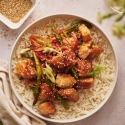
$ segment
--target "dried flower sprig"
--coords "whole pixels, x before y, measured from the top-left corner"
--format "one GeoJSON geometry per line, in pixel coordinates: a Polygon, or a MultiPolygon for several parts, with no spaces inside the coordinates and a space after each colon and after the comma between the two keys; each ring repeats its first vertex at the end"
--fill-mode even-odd
{"type": "Polygon", "coordinates": [[[112,13],[110,13],[102,15],[101,12],[98,12],[97,15],[97,21],[101,24],[103,20],[111,17],[117,14],[116,12],[112,13]]]}
{"type": "Polygon", "coordinates": [[[125,23],[124,25],[117,23],[113,23],[115,24],[112,24],[111,28],[113,35],[120,39],[122,39],[125,35],[125,23]]]}
{"type": "Polygon", "coordinates": [[[103,20],[111,17],[115,15],[118,15],[115,21],[113,22],[116,22],[112,24],[111,28],[113,35],[120,39],[124,37],[125,35],[125,24],[117,23],[120,22],[125,16],[125,12],[123,12],[123,13],[119,15],[119,14],[115,12],[111,13],[104,14],[102,15],[99,11],[97,14],[97,21],[101,24],[103,20]]]}

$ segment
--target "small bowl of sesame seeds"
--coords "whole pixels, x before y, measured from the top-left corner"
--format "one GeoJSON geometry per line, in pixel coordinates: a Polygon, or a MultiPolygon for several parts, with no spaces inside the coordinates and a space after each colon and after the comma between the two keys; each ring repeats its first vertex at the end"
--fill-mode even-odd
{"type": "Polygon", "coordinates": [[[36,5],[37,1],[38,0],[0,0],[0,21],[1,21],[10,28],[12,29],[16,29],[20,27],[32,12],[34,9],[36,5]]]}

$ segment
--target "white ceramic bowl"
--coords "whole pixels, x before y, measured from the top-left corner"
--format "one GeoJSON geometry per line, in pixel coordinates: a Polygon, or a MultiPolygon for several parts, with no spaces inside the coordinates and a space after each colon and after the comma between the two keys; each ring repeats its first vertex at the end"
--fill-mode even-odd
{"type": "Polygon", "coordinates": [[[11,22],[11,21],[0,13],[0,21],[1,21],[10,28],[12,29],[16,29],[20,27],[28,17],[33,11],[34,10],[36,5],[38,1],[39,0],[31,0],[32,4],[32,7],[30,9],[20,21],[16,23],[11,22]]]}
{"type": "Polygon", "coordinates": [[[19,36],[15,42],[14,47],[13,45],[12,51],[10,55],[9,66],[9,76],[12,89],[19,100],[25,108],[35,115],[42,119],[53,122],[61,123],[65,123],[72,122],[84,119],[85,118],[90,116],[100,109],[107,101],[111,95],[111,93],[112,93],[115,86],[117,77],[118,69],[116,55],[111,43],[109,40],[100,28],[99,28],[91,22],[87,20],[82,17],[80,17],[73,15],[59,14],[61,15],[54,15],[47,17],[45,17],[36,21],[28,26],[28,27],[23,30],[23,31],[19,36]],[[112,55],[113,56],[111,56],[113,60],[112,63],[114,63],[113,70],[114,68],[113,78],[111,79],[113,79],[111,83],[110,84],[109,90],[108,91],[106,95],[105,96],[104,100],[102,100],[100,104],[97,105],[97,107],[90,111],[85,115],[77,117],[78,118],[66,119],[58,119],[60,120],[56,119],[48,118],[44,116],[41,115],[33,110],[23,101],[21,97],[18,93],[15,88],[14,83],[12,76],[13,71],[12,68],[13,68],[12,63],[13,58],[16,51],[16,49],[19,43],[21,36],[27,32],[34,30],[35,27],[40,28],[40,26],[44,24],[44,22],[55,19],[56,20],[58,18],[62,18],[60,19],[67,18],[72,18],[78,20],[84,20],[92,24],[92,25],[96,30],[96,31],[100,33],[101,35],[105,40],[106,43],[107,41],[107,44],[111,51],[110,51],[112,55]]]}

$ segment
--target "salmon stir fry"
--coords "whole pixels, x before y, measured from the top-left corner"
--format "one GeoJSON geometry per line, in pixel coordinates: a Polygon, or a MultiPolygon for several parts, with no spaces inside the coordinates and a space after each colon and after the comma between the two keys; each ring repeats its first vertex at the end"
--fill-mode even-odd
{"type": "Polygon", "coordinates": [[[89,89],[94,85],[95,71],[93,68],[92,61],[100,55],[104,51],[102,47],[93,43],[93,39],[92,37],[90,28],[92,28],[91,24],[84,21],[81,21],[74,24],[67,28],[63,29],[59,29],[57,30],[55,26],[51,26],[52,34],[47,36],[46,38],[42,36],[30,35],[29,40],[30,46],[26,47],[21,50],[21,61],[17,62],[16,67],[16,73],[18,77],[22,78],[25,82],[27,89],[27,86],[33,91],[34,97],[33,105],[39,102],[38,111],[43,115],[47,115],[56,113],[56,108],[54,104],[54,100],[58,101],[59,100],[62,105],[66,110],[70,108],[67,103],[67,100],[75,102],[79,101],[79,90],[89,89]]]}

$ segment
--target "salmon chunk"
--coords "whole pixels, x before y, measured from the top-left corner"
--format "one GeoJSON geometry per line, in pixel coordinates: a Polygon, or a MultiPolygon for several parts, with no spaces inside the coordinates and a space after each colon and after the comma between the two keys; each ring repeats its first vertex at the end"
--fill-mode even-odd
{"type": "Polygon", "coordinates": [[[90,35],[90,30],[83,24],[81,24],[78,28],[79,32],[80,31],[82,39],[84,42],[90,41],[92,38],[91,33],[90,35]]]}
{"type": "Polygon", "coordinates": [[[77,62],[77,65],[76,70],[77,70],[80,77],[84,77],[89,73],[92,71],[92,62],[88,60],[81,60],[77,62]]]}
{"type": "Polygon", "coordinates": [[[61,88],[68,88],[73,86],[76,82],[75,78],[70,75],[64,74],[58,74],[56,80],[56,85],[61,88]]]}
{"type": "Polygon", "coordinates": [[[45,102],[43,103],[38,106],[38,111],[39,109],[40,114],[46,115],[53,114],[56,112],[56,109],[53,103],[51,102],[45,102]]]}
{"type": "Polygon", "coordinates": [[[55,68],[59,69],[63,69],[75,63],[75,55],[73,51],[69,49],[70,50],[65,50],[63,53],[59,54],[58,55],[53,57],[51,61],[51,63],[55,68]]]}
{"type": "Polygon", "coordinates": [[[77,84],[76,88],[81,89],[81,88],[86,89],[92,88],[91,87],[94,82],[94,78],[92,77],[88,77],[90,78],[84,78],[80,79],[78,84],[77,84]]]}
{"type": "Polygon", "coordinates": [[[93,59],[97,57],[104,51],[102,47],[97,45],[93,45],[90,53],[88,57],[89,59],[93,59]]]}
{"type": "Polygon", "coordinates": [[[36,77],[36,72],[35,65],[33,61],[29,59],[26,60],[20,61],[19,61],[16,66],[16,71],[18,76],[29,79],[35,77],[36,77]]]}
{"type": "Polygon", "coordinates": [[[75,102],[78,101],[79,97],[79,95],[77,91],[73,88],[69,88],[67,89],[63,89],[58,91],[58,92],[62,97],[75,102]]]}
{"type": "Polygon", "coordinates": [[[86,57],[90,54],[91,50],[88,46],[83,45],[81,46],[80,47],[78,52],[78,56],[82,59],[86,59],[86,57]]]}

